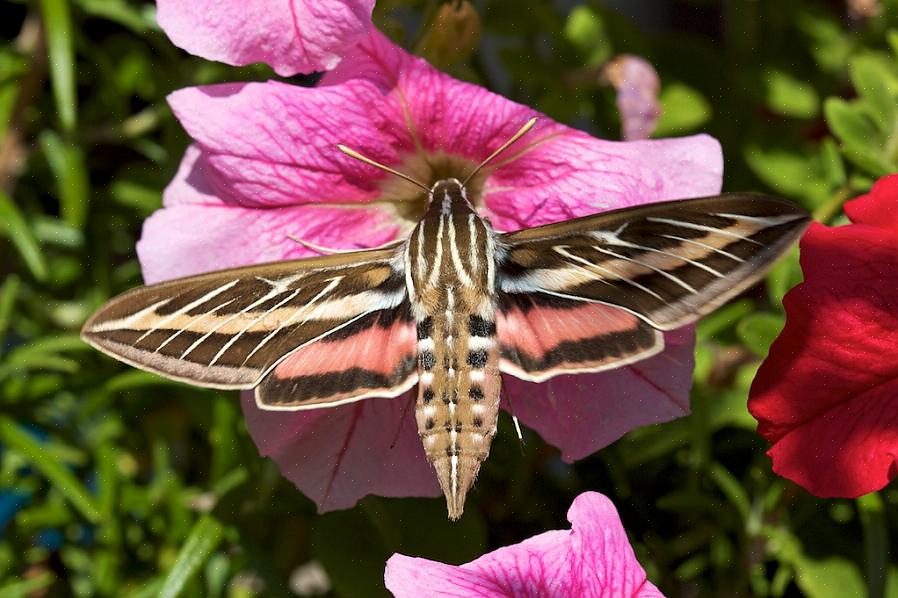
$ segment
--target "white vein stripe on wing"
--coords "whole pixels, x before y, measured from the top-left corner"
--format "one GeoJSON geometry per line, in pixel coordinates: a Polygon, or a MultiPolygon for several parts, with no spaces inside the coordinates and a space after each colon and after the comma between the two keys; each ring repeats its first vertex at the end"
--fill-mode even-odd
{"type": "Polygon", "coordinates": [[[274,311],[294,298],[301,292],[299,288],[290,294],[285,298],[246,325],[240,332],[232,337],[219,351],[210,362],[209,365],[214,365],[218,360],[232,346],[250,329],[265,318],[274,311]]]}
{"type": "Polygon", "coordinates": [[[179,328],[154,350],[154,353],[158,353],[163,348],[172,341],[176,339],[180,334],[189,330],[195,325],[198,324],[208,317],[214,317],[217,311],[237,300],[234,298],[220,304],[213,309],[199,315],[184,326],[179,328]]]}
{"type": "Polygon", "coordinates": [[[618,238],[610,239],[606,237],[600,239],[609,244],[621,246],[636,249],[647,252],[652,252],[657,253],[681,260],[706,271],[719,278],[725,278],[725,275],[707,265],[678,254],[651,247],[645,246],[622,240],[618,238]]]}
{"type": "Polygon", "coordinates": [[[726,218],[745,221],[759,224],[765,227],[773,227],[804,218],[802,214],[789,214],[777,216],[762,217],[760,216],[751,216],[742,214],[722,213],[716,213],[712,215],[726,218]]]}
{"type": "Polygon", "coordinates": [[[599,280],[613,286],[609,281],[596,277],[593,268],[604,271],[611,275],[614,279],[618,279],[628,283],[644,292],[653,296],[659,300],[664,301],[663,297],[643,285],[623,276],[618,272],[608,269],[565,251],[565,246],[554,246],[555,251],[567,258],[585,264],[588,268],[572,263],[570,265],[585,271],[589,273],[593,279],[599,280]]]}
{"type": "Polygon", "coordinates": [[[744,263],[745,260],[731,253],[716,247],[698,241],[677,236],[664,234],[662,237],[668,238],[679,241],[696,245],[713,251],[740,263],[744,263]]]}
{"type": "Polygon", "coordinates": [[[632,257],[628,257],[618,253],[600,247],[594,246],[593,248],[601,253],[612,256],[621,260],[637,264],[649,269],[661,275],[678,284],[691,293],[697,293],[697,290],[672,274],[645,262],[636,259],[632,257]]]}
{"type": "Polygon", "coordinates": [[[146,307],[131,315],[118,319],[98,323],[91,327],[90,332],[103,332],[126,329],[139,329],[134,326],[148,315],[152,315],[157,309],[172,301],[174,297],[164,299],[146,307]]]}
{"type": "MultiPolygon", "coordinates": [[[[305,305],[297,308],[294,314],[283,323],[263,338],[257,346],[248,354],[243,363],[244,364],[263,346],[271,340],[272,338],[292,324],[299,316],[311,310],[314,304],[323,296],[331,291],[341,281],[343,277],[337,277],[305,305]]],[[[305,318],[302,323],[308,322],[308,317],[305,318]]]]}
{"type": "Polygon", "coordinates": [[[240,282],[239,278],[217,288],[197,299],[189,303],[172,313],[162,318],[153,326],[146,330],[146,332],[138,338],[136,342],[139,342],[157,330],[165,327],[166,325],[180,316],[201,305],[233,287],[240,282]]]}
{"type": "Polygon", "coordinates": [[[184,358],[217,331],[232,321],[240,317],[247,312],[269,300],[281,292],[280,290],[274,289],[242,310],[234,314],[215,326],[191,345],[180,355],[179,360],[184,358]]]}
{"type": "Polygon", "coordinates": [[[731,237],[750,242],[759,245],[763,244],[752,239],[725,229],[716,228],[689,222],[684,222],[671,219],[654,217],[646,217],[646,221],[656,222],[689,229],[704,231],[731,237]]]}

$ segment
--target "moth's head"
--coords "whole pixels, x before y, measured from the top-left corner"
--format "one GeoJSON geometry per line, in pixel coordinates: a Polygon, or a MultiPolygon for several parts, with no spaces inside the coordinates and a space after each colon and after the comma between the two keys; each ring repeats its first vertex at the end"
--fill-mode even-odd
{"type": "Polygon", "coordinates": [[[429,210],[439,210],[444,214],[460,211],[465,212],[474,210],[468,199],[464,184],[456,178],[448,178],[437,181],[430,189],[428,195],[428,206],[429,210]]]}
{"type": "Polygon", "coordinates": [[[443,201],[447,195],[451,198],[460,198],[466,195],[464,186],[462,182],[456,178],[449,178],[439,180],[432,185],[428,194],[430,201],[443,201]]]}

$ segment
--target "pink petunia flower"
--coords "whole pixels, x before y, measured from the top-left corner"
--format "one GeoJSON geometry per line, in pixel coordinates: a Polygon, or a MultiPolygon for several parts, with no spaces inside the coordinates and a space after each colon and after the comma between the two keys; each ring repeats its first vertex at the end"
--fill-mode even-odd
{"type": "Polygon", "coordinates": [[[661,85],[659,76],[651,63],[639,56],[628,54],[621,54],[605,64],[602,69],[602,75],[615,89],[617,93],[616,102],[621,119],[623,139],[628,140],[646,139],[650,137],[661,114],[661,107],[658,97],[661,85]]]}
{"type": "MultiPolygon", "coordinates": [[[[331,249],[376,246],[406,235],[425,208],[425,198],[415,186],[343,155],[335,147],[338,142],[426,182],[450,176],[461,177],[537,113],[472,84],[456,81],[373,32],[313,89],[273,82],[222,85],[179,90],[170,96],[171,107],[196,143],[188,149],[177,175],[164,194],[164,207],[147,220],[137,250],[147,282],[253,263],[310,256],[315,252],[289,239],[288,234],[331,249]]],[[[529,134],[469,183],[479,209],[498,230],[512,230],[647,202],[715,194],[720,188],[722,159],[718,142],[707,136],[626,143],[599,140],[543,117],[529,134]]],[[[406,395],[395,399],[373,399],[330,409],[292,413],[260,411],[249,396],[243,402],[247,425],[262,454],[273,458],[287,477],[324,510],[350,507],[367,493],[388,496],[438,496],[437,478],[425,459],[406,395]]],[[[505,377],[516,415],[560,450],[568,462],[589,455],[637,426],[666,421],[688,414],[694,337],[691,327],[666,334],[666,351],[648,360],[602,374],[557,377],[539,385],[505,377]]]]}
{"type": "Polygon", "coordinates": [[[157,0],[157,21],[175,44],[191,53],[207,59],[220,61],[233,65],[244,65],[256,62],[265,62],[283,76],[333,69],[343,55],[371,29],[371,15],[376,0],[157,0]]]}
{"type": "Polygon", "coordinates": [[[762,365],[750,390],[749,409],[759,422],[758,432],[773,444],[769,452],[774,471],[821,497],[855,497],[881,489],[898,475],[898,174],[878,180],[870,193],[847,203],[844,210],[854,224],[832,228],[814,223],[801,240],[801,264],[805,280],[785,295],[786,325],[762,365]]]}
{"type": "Polygon", "coordinates": [[[398,598],[424,596],[437,598],[464,597],[490,598],[551,596],[558,598],[591,598],[658,597],[663,595],[647,578],[630,545],[616,509],[608,498],[596,492],[587,492],[577,496],[567,514],[573,529],[544,532],[515,545],[502,548],[458,567],[424,559],[395,554],[387,562],[385,576],[386,587],[398,598]]]}

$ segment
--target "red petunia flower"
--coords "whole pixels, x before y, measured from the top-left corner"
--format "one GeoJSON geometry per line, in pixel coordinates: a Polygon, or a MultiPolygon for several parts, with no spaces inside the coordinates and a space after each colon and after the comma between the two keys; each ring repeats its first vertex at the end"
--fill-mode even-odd
{"type": "Polygon", "coordinates": [[[774,444],[769,452],[775,472],[798,483],[815,495],[826,497],[855,497],[883,488],[898,472],[898,275],[898,174],[880,179],[869,194],[848,202],[844,210],[854,224],[833,228],[813,224],[801,241],[801,265],[806,279],[783,298],[787,316],[785,329],[774,343],[751,388],[748,410],[759,420],[759,433],[774,444]]]}

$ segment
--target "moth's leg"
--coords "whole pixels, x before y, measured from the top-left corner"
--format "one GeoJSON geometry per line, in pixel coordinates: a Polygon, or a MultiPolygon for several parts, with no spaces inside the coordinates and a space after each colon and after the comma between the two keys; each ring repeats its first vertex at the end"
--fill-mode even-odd
{"type": "Polygon", "coordinates": [[[504,396],[508,405],[519,442],[522,455],[524,454],[524,449],[525,445],[518,419],[515,413],[512,401],[511,395],[506,384],[502,383],[500,389],[500,391],[504,396]]]}
{"type": "Polygon", "coordinates": [[[316,252],[321,255],[331,255],[353,253],[364,250],[376,250],[383,249],[397,245],[402,241],[391,241],[385,244],[375,247],[362,247],[346,249],[329,248],[306,241],[294,235],[287,233],[286,235],[289,239],[306,248],[316,252]]]}

